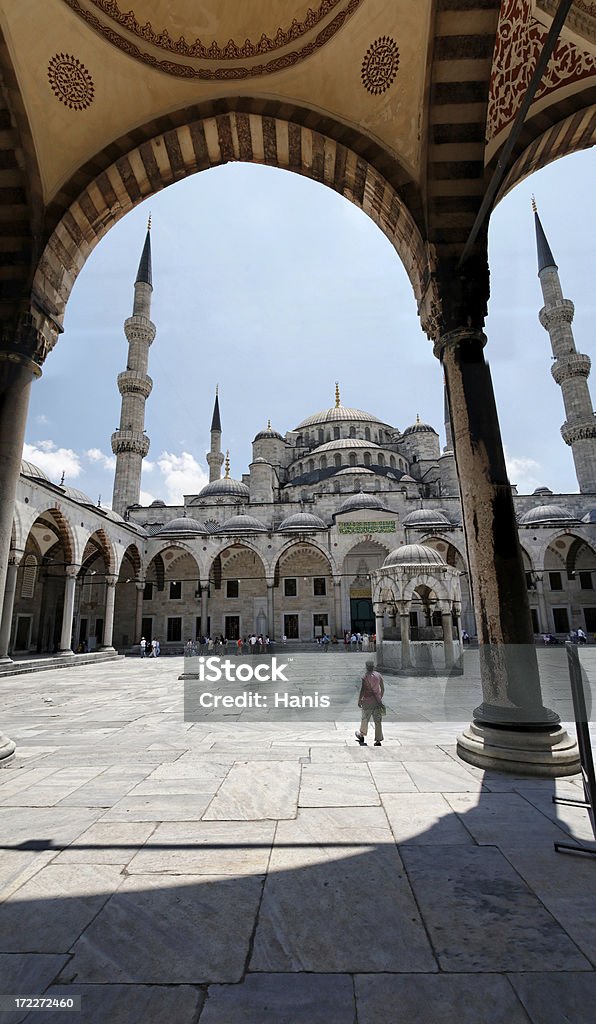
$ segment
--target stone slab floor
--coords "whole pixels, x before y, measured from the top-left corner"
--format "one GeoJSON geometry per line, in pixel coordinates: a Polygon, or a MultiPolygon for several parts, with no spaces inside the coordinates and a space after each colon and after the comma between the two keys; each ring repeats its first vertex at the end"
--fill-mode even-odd
{"type": "MultiPolygon", "coordinates": [[[[581,798],[579,778],[554,782],[483,772],[459,762],[454,751],[459,724],[434,715],[433,701],[425,698],[425,682],[388,681],[387,705],[415,707],[414,712],[386,722],[384,747],[359,747],[352,737],[357,720],[307,722],[300,719],[255,722],[247,714],[185,723],[182,711],[182,659],[163,658],[155,661],[135,660],[0,680],[1,728],[18,743],[18,757],[0,773],[0,994],[82,996],[82,1011],[0,1012],[0,1022],[123,1024],[525,1024],[593,1024],[596,1018],[596,860],[554,853],[553,840],[570,838],[590,847],[591,833],[584,810],[551,804],[552,793],[581,798]]],[[[345,673],[357,678],[365,657],[349,654],[315,661],[319,691],[345,673]]]]}

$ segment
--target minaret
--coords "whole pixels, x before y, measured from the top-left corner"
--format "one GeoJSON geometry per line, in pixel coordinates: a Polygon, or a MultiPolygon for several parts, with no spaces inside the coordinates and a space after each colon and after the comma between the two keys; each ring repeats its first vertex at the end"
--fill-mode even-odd
{"type": "Polygon", "coordinates": [[[216,385],[216,393],[210,433],[211,437],[210,451],[206,454],[206,459],[209,466],[209,483],[219,480],[221,475],[221,467],[224,461],[224,457],[221,451],[221,439],[222,433],[218,395],[218,388],[216,385]]]}
{"type": "Polygon", "coordinates": [[[154,339],[157,330],[150,319],[152,287],[150,229],[152,223],[149,217],[146,236],[134,288],[133,314],[124,322],[124,330],[129,346],[126,370],[118,375],[117,382],[122,399],[120,425],[111,438],[112,450],[116,457],[116,465],[112,506],[113,510],[125,517],[128,507],[139,502],[141,479],[142,461],[149,451],[150,442],[144,431],[145,403],[152,390],[153,383],[147,372],[149,347],[154,339]]]}
{"type": "Polygon", "coordinates": [[[563,297],[557,266],[547,240],[533,198],[532,203],[535,221],[538,261],[538,274],[545,304],[539,314],[540,323],[549,333],[554,359],[551,372],[554,379],[561,388],[567,418],[561,429],[563,440],[571,447],[580,493],[596,493],[596,422],[587,381],[592,363],[589,356],[577,352],[571,326],[574,314],[574,303],[563,297]]]}

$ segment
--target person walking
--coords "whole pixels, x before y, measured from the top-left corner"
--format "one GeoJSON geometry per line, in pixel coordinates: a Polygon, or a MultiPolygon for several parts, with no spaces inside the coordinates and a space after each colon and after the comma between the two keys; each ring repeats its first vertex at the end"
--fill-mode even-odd
{"type": "Polygon", "coordinates": [[[143,636],[140,641],[140,656],[143,658],[147,657],[146,656],[146,652],[147,642],[146,640],[143,636]]]}
{"type": "Polygon", "coordinates": [[[384,737],[382,727],[384,684],[382,676],[375,669],[374,660],[367,660],[365,664],[366,670],[362,678],[361,687],[357,705],[362,711],[361,728],[355,732],[356,739],[360,745],[365,745],[369,722],[372,716],[375,728],[375,746],[381,746],[384,737]]]}

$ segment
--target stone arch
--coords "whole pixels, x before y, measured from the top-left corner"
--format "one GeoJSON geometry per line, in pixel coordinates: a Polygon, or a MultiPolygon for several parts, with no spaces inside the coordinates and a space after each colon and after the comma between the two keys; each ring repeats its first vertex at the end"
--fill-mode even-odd
{"type": "Polygon", "coordinates": [[[39,520],[44,521],[44,516],[47,517],[50,527],[54,530],[63,550],[65,562],[69,564],[77,563],[77,556],[81,557],[82,553],[79,553],[74,530],[71,524],[61,511],[54,504],[48,503],[47,505],[31,510],[32,514],[31,520],[28,526],[24,525],[24,538],[25,546],[31,532],[39,520]]]}
{"type": "Polygon", "coordinates": [[[67,210],[54,205],[52,230],[35,271],[33,291],[51,312],[55,322],[61,324],[74,282],[90,253],[113,224],[142,201],[176,181],[196,172],[231,161],[259,163],[298,173],[318,181],[350,200],[373,220],[393,244],[405,268],[419,305],[426,291],[428,274],[427,250],[415,220],[402,197],[404,190],[411,192],[411,200],[418,199],[408,173],[390,153],[357,130],[299,106],[288,112],[288,119],[268,115],[250,108],[258,101],[228,99],[228,111],[216,114],[212,109],[196,107],[168,115],[172,128],[163,132],[163,120],[155,120],[138,128],[134,136],[144,141],[131,147],[130,135],[116,141],[78,172],[76,181],[65,183],[61,195],[77,195],[67,210]],[[300,122],[308,119],[321,127],[320,131],[300,122]],[[338,138],[350,140],[347,146],[338,138]]]}
{"type": "Polygon", "coordinates": [[[214,567],[217,560],[226,550],[237,547],[247,550],[254,554],[261,563],[263,570],[263,575],[266,576],[268,571],[268,566],[262,554],[254,543],[244,538],[236,540],[230,539],[221,542],[221,546],[210,557],[205,577],[211,579],[214,571],[214,567]]]}
{"type": "MultiPolygon", "coordinates": [[[[569,552],[578,541],[586,545],[588,549],[593,550],[593,540],[580,528],[561,530],[551,534],[541,541],[535,561],[537,571],[543,570],[568,571],[567,561],[569,552]]],[[[593,559],[596,565],[596,552],[593,559]]]]}
{"type": "Polygon", "coordinates": [[[135,579],[140,579],[142,562],[141,557],[141,553],[136,543],[132,542],[122,553],[118,565],[118,571],[121,576],[126,559],[130,562],[134,575],[135,579]]]}
{"type": "Polygon", "coordinates": [[[536,171],[563,157],[592,147],[596,142],[596,103],[570,115],[561,120],[536,137],[518,157],[507,175],[499,192],[497,203],[518,184],[536,171]]]}
{"type": "Polygon", "coordinates": [[[403,595],[403,600],[411,602],[417,592],[419,592],[421,587],[425,587],[430,592],[434,592],[438,600],[449,601],[451,597],[449,590],[444,580],[427,571],[422,571],[404,584],[403,595]]]}
{"type": "Polygon", "coordinates": [[[110,539],[103,528],[99,528],[88,535],[82,555],[82,563],[84,564],[87,560],[85,556],[89,545],[92,544],[102,553],[104,560],[106,573],[113,574],[116,572],[116,555],[114,546],[110,539]]]}
{"type": "Polygon", "coordinates": [[[330,575],[335,575],[337,571],[335,560],[329,551],[319,542],[311,538],[307,540],[300,540],[296,538],[292,538],[286,542],[280,550],[276,553],[273,565],[273,572],[276,577],[278,576],[281,560],[289,554],[293,548],[303,547],[307,546],[311,548],[315,551],[327,561],[330,575]]]}

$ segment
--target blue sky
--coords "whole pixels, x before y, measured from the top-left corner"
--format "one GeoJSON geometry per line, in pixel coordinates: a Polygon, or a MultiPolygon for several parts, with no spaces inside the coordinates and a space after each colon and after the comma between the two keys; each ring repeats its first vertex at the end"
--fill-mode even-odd
{"type": "MultiPolygon", "coordinates": [[[[121,324],[132,311],[133,284],[151,210],[154,284],[152,317],[158,329],[148,361],[155,387],[146,407],[146,429],[152,443],[141,482],[144,498],[177,501],[207,481],[205,459],[215,387],[219,383],[224,448],[230,448],[233,476],[240,477],[251,460],[251,440],[269,418],[282,434],[308,415],[333,404],[335,379],[340,381],[343,404],[367,410],[403,430],[419,416],[443,433],[442,376],[430,344],[421,332],[411,287],[397,254],[380,230],[359,209],[317,182],[269,167],[229,164],[188,178],[148,200],[116,224],[93,252],[76,283],[67,310],[64,333],[33,388],[25,454],[58,482],[64,469],[66,482],[109,505],[114,478],[109,436],[119,423],[120,400],[115,377],[126,365],[127,347],[121,324]]],[[[575,337],[578,350],[596,356],[594,259],[596,214],[593,202],[594,151],[557,161],[518,186],[493,213],[490,232],[491,290],[487,347],[512,482],[524,493],[544,484],[557,493],[577,490],[571,454],[558,432],[564,416],[561,394],[550,375],[551,353],[548,336],[536,318],[543,301],[537,277],[531,195],[535,192],[543,224],[560,271],[564,294],[576,304],[575,337]]]]}

